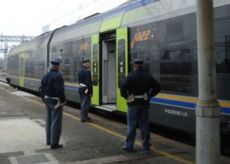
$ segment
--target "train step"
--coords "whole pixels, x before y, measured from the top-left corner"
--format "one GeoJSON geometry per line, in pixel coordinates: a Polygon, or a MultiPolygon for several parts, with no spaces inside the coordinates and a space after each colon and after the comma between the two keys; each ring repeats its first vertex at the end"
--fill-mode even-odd
{"type": "Polygon", "coordinates": [[[115,104],[113,105],[105,105],[97,106],[95,107],[106,111],[112,112],[116,111],[116,105],[115,104]]]}

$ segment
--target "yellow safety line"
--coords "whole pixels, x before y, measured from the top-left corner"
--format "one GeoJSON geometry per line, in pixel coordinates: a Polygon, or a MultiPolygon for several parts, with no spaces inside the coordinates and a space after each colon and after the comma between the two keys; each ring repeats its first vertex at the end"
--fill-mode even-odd
{"type": "Polygon", "coordinates": [[[0,87],[0,89],[5,90],[3,91],[10,92],[8,90],[2,87],[0,87]]]}
{"type": "MultiPolygon", "coordinates": [[[[153,147],[154,148],[151,148],[152,151],[157,153],[168,158],[178,161],[182,163],[189,164],[193,164],[193,162],[191,162],[176,156],[171,154],[164,151],[158,150],[157,149],[153,147]]],[[[123,139],[127,138],[125,136],[115,132],[103,127],[93,123],[87,122],[89,123],[85,123],[95,128],[110,134],[120,138],[123,139]]],[[[68,113],[64,112],[63,111],[64,115],[65,115],[75,120],[80,121],[80,118],[72,115],[68,113]]],[[[32,102],[36,104],[44,107],[45,105],[29,98],[23,97],[27,100],[32,102]]],[[[141,142],[137,141],[136,143],[139,145],[142,145],[141,142]]],[[[7,89],[0,87],[0,89],[3,89],[7,91],[7,89]]]]}
{"type": "MultiPolygon", "coordinates": [[[[85,124],[87,124],[95,128],[108,133],[123,139],[125,139],[125,136],[122,135],[110,130],[105,128],[93,123],[88,122],[85,124]]],[[[77,117],[70,114],[64,112],[65,115],[71,117],[73,119],[80,121],[80,118],[77,117]]]]}
{"type": "MultiPolygon", "coordinates": [[[[189,164],[193,164],[193,162],[188,161],[176,156],[171,154],[164,151],[158,150],[157,149],[153,147],[154,148],[151,148],[152,151],[157,153],[168,158],[178,161],[182,163],[189,164]]],[[[120,134],[105,128],[95,124],[88,122],[89,123],[85,123],[95,128],[108,133],[118,137],[124,140],[126,137],[120,134]]],[[[73,119],[80,121],[80,118],[77,117],[70,114],[64,112],[65,115],[71,117],[73,119]]],[[[139,141],[135,142],[138,144],[136,145],[141,145],[143,144],[139,141]]]]}
{"type": "Polygon", "coordinates": [[[158,150],[157,149],[153,147],[154,148],[151,148],[152,151],[157,153],[168,158],[172,159],[176,161],[178,161],[182,163],[189,164],[195,164],[193,162],[189,161],[186,160],[177,156],[171,154],[164,151],[158,150]]]}

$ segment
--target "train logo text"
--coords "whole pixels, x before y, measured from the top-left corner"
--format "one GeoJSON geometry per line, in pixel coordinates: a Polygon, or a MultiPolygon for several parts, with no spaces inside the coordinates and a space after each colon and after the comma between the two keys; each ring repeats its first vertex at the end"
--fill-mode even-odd
{"type": "Polygon", "coordinates": [[[89,43],[87,42],[81,42],[79,50],[79,54],[80,53],[87,50],[89,47],[89,43]]]}
{"type": "Polygon", "coordinates": [[[144,30],[140,31],[137,27],[137,31],[135,33],[134,37],[131,42],[131,48],[134,48],[135,44],[138,42],[146,41],[152,38],[155,38],[155,34],[152,32],[150,31],[152,30],[144,30]]]}

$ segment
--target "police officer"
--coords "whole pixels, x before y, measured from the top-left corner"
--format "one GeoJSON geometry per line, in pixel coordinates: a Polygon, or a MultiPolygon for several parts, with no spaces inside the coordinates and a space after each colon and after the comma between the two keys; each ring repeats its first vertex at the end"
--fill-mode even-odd
{"type": "Polygon", "coordinates": [[[141,59],[135,59],[134,62],[134,72],[131,72],[124,81],[121,85],[120,89],[122,97],[126,98],[127,100],[128,107],[127,120],[127,134],[125,142],[123,148],[123,150],[129,151],[133,151],[133,147],[136,135],[136,131],[137,125],[138,123],[141,131],[141,136],[142,140],[143,148],[146,151],[150,150],[150,145],[151,147],[150,141],[149,118],[149,101],[151,97],[156,95],[160,90],[160,86],[158,82],[154,79],[152,75],[149,74],[143,70],[143,60],[141,59]]]}
{"type": "Polygon", "coordinates": [[[78,73],[78,81],[80,85],[79,91],[81,102],[81,122],[87,122],[91,120],[88,116],[88,112],[90,105],[90,100],[93,92],[92,87],[92,82],[90,68],[90,62],[88,58],[84,57],[81,61],[81,68],[78,73]]]}
{"type": "Polygon", "coordinates": [[[62,125],[63,107],[65,103],[64,84],[64,80],[62,76],[59,72],[61,60],[57,59],[52,61],[51,62],[52,65],[50,71],[42,78],[41,85],[41,92],[42,100],[45,102],[47,110],[46,125],[46,141],[48,146],[49,144],[51,149],[55,149],[63,147],[63,145],[59,143],[61,133],[62,129],[62,125]]]}

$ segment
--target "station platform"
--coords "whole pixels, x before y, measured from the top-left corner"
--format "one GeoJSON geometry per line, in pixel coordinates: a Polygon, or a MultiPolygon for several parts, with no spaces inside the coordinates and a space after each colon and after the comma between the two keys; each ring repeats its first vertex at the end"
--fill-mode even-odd
{"type": "MultiPolygon", "coordinates": [[[[160,164],[176,164],[185,163],[190,164],[195,163],[195,148],[191,146],[151,133],[151,140],[152,146],[151,151],[147,152],[142,151],[139,130],[137,134],[137,139],[135,143],[135,151],[131,153],[122,150],[122,146],[125,138],[126,130],[126,125],[122,123],[110,120],[104,117],[90,113],[90,117],[92,118],[92,122],[84,123],[80,122],[80,110],[70,107],[64,107],[63,124],[62,134],[60,143],[64,144],[63,148],[52,150],[45,143],[45,107],[39,97],[20,91],[0,82],[0,164],[57,164],[61,163],[70,164],[102,164],[106,163],[127,164],[151,164],[155,163],[160,164]]],[[[230,163],[230,159],[222,155],[220,164],[230,163]]]]}

